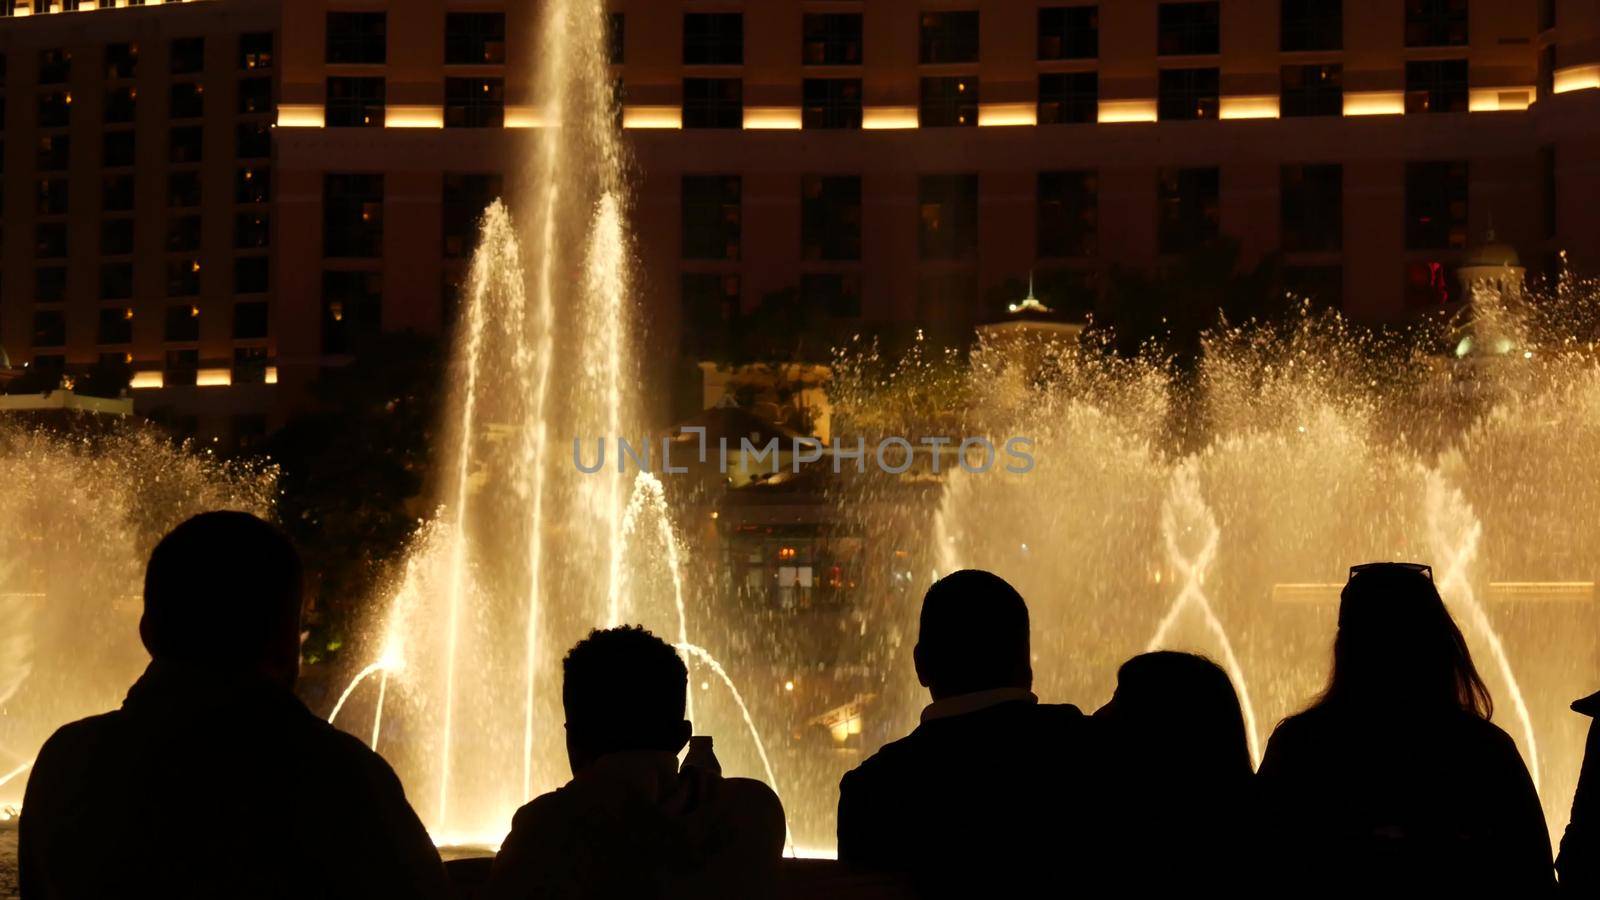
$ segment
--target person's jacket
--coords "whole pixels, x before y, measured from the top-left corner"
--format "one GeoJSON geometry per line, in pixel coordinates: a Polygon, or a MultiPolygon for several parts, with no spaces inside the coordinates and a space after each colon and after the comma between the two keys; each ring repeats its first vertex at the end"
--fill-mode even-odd
{"type": "MultiPolygon", "coordinates": [[[[1572,805],[1569,823],[1561,840],[1560,853],[1556,864],[1563,893],[1590,896],[1600,895],[1600,726],[1591,721],[1582,766],[1572,805]]],[[[1600,692],[1573,702],[1571,709],[1592,719],[1600,714],[1600,692]]]]}

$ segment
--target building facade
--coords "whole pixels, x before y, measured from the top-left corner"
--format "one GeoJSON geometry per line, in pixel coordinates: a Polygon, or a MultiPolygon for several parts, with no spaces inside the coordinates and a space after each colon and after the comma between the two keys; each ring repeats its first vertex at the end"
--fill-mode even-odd
{"type": "MultiPolygon", "coordinates": [[[[984,298],[1034,277],[1043,301],[1083,312],[1103,301],[1106,275],[1117,268],[1151,268],[1222,236],[1238,242],[1245,265],[1280,253],[1286,283],[1363,321],[1396,321],[1461,300],[1451,271],[1469,244],[1491,229],[1536,267],[1563,251],[1580,270],[1600,263],[1600,143],[1600,8],[1588,0],[1114,0],[610,0],[610,50],[636,176],[634,214],[641,292],[658,375],[687,360],[713,358],[762,304],[797,305],[807,316],[840,324],[911,323],[957,333],[984,317],[984,298]]],[[[297,397],[323,367],[344,361],[366,333],[445,326],[482,205],[526,177],[538,3],[453,0],[284,0],[277,14],[267,240],[269,323],[263,345],[283,398],[297,397]]],[[[41,126],[49,86],[36,83],[59,20],[82,19],[110,32],[152,28],[177,36],[179,15],[194,6],[195,21],[244,22],[248,0],[198,2],[6,21],[8,176],[1,339],[14,360],[61,358],[75,366],[123,348],[98,342],[93,276],[68,278],[65,341],[39,343],[39,294],[51,216],[84,217],[86,238],[69,242],[71,272],[92,273],[100,214],[96,135],[73,143],[70,199],[67,213],[50,213],[41,126]]],[[[163,202],[181,123],[162,121],[184,78],[160,62],[139,68],[159,100],[138,106],[139,128],[157,128],[133,170],[153,185],[135,198],[166,224],[142,230],[152,262],[134,277],[156,312],[137,311],[131,352],[143,382],[170,394],[194,348],[199,371],[221,368],[243,349],[219,305],[235,304],[241,215],[235,185],[245,163],[208,143],[197,169],[218,180],[202,212],[199,347],[163,339],[172,279],[185,257],[164,242],[180,214],[163,202]]],[[[223,148],[248,118],[233,98],[247,81],[225,39],[206,43],[204,130],[223,148]]],[[[99,104],[107,73],[77,61],[70,76],[99,104]]],[[[102,112],[74,104],[66,129],[108,129],[102,112]]]]}

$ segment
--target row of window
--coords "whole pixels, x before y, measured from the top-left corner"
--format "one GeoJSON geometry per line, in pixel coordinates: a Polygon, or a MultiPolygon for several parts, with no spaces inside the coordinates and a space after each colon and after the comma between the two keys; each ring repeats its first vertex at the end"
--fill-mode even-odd
{"type": "MultiPolygon", "coordinates": [[[[41,129],[68,128],[73,107],[72,93],[64,89],[40,91],[37,100],[37,124],[41,129]]],[[[167,114],[170,119],[196,119],[204,116],[204,86],[200,82],[186,81],[169,86],[167,114]]],[[[236,112],[241,115],[265,114],[273,112],[273,87],[270,77],[240,79],[238,83],[236,112]]],[[[134,86],[122,86],[108,89],[105,96],[104,121],[108,124],[129,124],[135,121],[138,93],[134,86]]]]}
{"type": "MultiPolygon", "coordinates": [[[[198,257],[190,256],[168,257],[165,264],[165,293],[168,298],[192,298],[200,294],[202,264],[198,257]]],[[[266,255],[236,257],[233,261],[233,293],[239,295],[268,293],[271,263],[266,255]]],[[[100,264],[98,297],[102,301],[132,300],[134,295],[134,263],[130,261],[109,261],[100,264]]],[[[66,300],[67,267],[63,265],[42,265],[35,268],[34,301],[41,304],[55,304],[66,300]]],[[[62,255],[41,244],[40,258],[62,255]]],[[[175,223],[175,230],[181,232],[185,227],[199,225],[197,217],[193,222],[175,223]]]]}
{"type": "MultiPolygon", "coordinates": [[[[245,167],[236,171],[234,189],[234,203],[242,205],[255,205],[267,203],[270,197],[270,169],[245,167]]],[[[174,210],[201,206],[202,186],[200,173],[196,171],[174,171],[167,175],[167,206],[174,210]]],[[[131,174],[106,174],[101,181],[101,212],[133,212],[135,177],[131,174]]],[[[64,216],[68,210],[69,180],[65,178],[41,178],[37,184],[36,212],[42,216],[64,216]]]]}
{"type": "MultiPolygon", "coordinates": [[[[326,16],[325,62],[332,65],[381,65],[387,63],[387,13],[377,12],[329,12],[326,16]]],[[[444,55],[445,65],[496,65],[505,63],[506,26],[504,14],[499,12],[452,12],[445,15],[444,55]]]]}
{"type": "MultiPolygon", "coordinates": [[[[1458,249],[1466,246],[1468,171],[1467,162],[1409,162],[1405,178],[1405,245],[1408,250],[1458,249]]],[[[1339,252],[1343,241],[1343,169],[1339,164],[1286,165],[1281,168],[1281,246],[1287,252],[1339,252]]],[[[1092,171],[1039,172],[1036,183],[1036,254],[1040,259],[1094,257],[1098,251],[1098,175],[1092,171]]],[[[681,184],[681,258],[692,261],[738,261],[742,254],[742,179],[736,175],[685,175],[681,184]]],[[[918,181],[917,219],[919,256],[926,260],[963,260],[976,256],[978,244],[979,175],[969,173],[924,175],[918,181]]],[[[814,261],[860,261],[862,235],[861,178],[848,175],[811,175],[801,182],[801,258],[814,261]]],[[[1161,253],[1182,253],[1219,236],[1221,175],[1217,167],[1162,169],[1157,177],[1158,247],[1161,253]]]]}
{"type": "MultiPolygon", "coordinates": [[[[274,35],[270,32],[241,33],[237,39],[235,65],[240,72],[265,71],[272,69],[274,61],[274,35]]],[[[198,75],[204,71],[205,38],[197,36],[170,40],[168,47],[168,73],[174,75],[198,75]]],[[[137,76],[141,48],[137,42],[115,42],[103,46],[102,57],[106,81],[132,80],[137,76]]],[[[70,49],[56,48],[41,51],[38,55],[38,82],[39,86],[64,85],[69,82],[74,56],[70,49]]],[[[6,64],[0,56],[0,85],[4,85],[6,64]]]]}
{"type": "MultiPolygon", "coordinates": [[[[383,127],[385,123],[386,83],[382,76],[336,76],[326,80],[325,126],[330,127],[383,127]]],[[[486,128],[503,126],[505,109],[504,79],[494,78],[446,78],[445,84],[444,127],[486,128]]]]}
{"type": "MultiPolygon", "coordinates": [[[[234,348],[230,384],[266,384],[270,360],[266,346],[251,346],[234,348]]],[[[163,362],[164,386],[192,386],[197,384],[200,366],[199,351],[194,349],[174,349],[165,351],[163,362]]],[[[121,377],[128,378],[132,373],[133,354],[124,351],[100,352],[96,365],[101,371],[121,373],[121,377]]],[[[29,367],[33,370],[64,373],[67,367],[64,353],[35,353],[29,367]]],[[[54,329],[65,327],[65,323],[57,323],[48,319],[35,322],[35,336],[55,337],[54,329]]],[[[264,422],[248,426],[257,439],[265,431],[264,422]]],[[[250,423],[261,417],[243,416],[239,420],[250,423]]],[[[192,420],[183,430],[192,435],[194,428],[192,420]]],[[[62,346],[64,342],[55,344],[36,344],[36,346],[62,346]]]]}

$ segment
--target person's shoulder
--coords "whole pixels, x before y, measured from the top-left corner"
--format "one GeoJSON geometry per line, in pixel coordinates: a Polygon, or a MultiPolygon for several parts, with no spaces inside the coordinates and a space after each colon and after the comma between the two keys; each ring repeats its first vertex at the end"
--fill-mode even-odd
{"type": "Polygon", "coordinates": [[[1031,705],[1031,715],[1040,723],[1048,727],[1066,730],[1084,729],[1090,720],[1075,704],[1040,704],[1031,705]]]}
{"type": "Polygon", "coordinates": [[[776,847],[781,851],[786,829],[786,817],[780,798],[770,786],[759,780],[741,777],[728,777],[721,780],[720,791],[724,804],[740,823],[762,832],[776,842],[776,847]]]}
{"type": "Polygon", "coordinates": [[[80,719],[63,725],[56,729],[44,743],[36,757],[35,769],[63,759],[77,757],[114,734],[117,724],[126,716],[122,711],[116,710],[80,719]]]}
{"type": "Polygon", "coordinates": [[[1470,713],[1463,712],[1453,718],[1457,728],[1471,740],[1493,753],[1517,755],[1520,760],[1520,753],[1517,749],[1515,741],[1508,732],[1492,721],[1470,713]]]}

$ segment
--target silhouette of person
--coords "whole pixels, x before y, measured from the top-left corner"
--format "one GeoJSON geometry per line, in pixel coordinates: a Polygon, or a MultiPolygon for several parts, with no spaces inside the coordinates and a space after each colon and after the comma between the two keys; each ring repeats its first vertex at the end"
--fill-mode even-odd
{"type": "MultiPolygon", "coordinates": [[[[1592,896],[1600,892],[1600,723],[1590,722],[1582,766],[1571,809],[1570,818],[1562,839],[1556,864],[1563,893],[1592,896]]],[[[1570,707],[1576,712],[1594,718],[1600,715],[1600,694],[1594,694],[1574,702],[1570,707]]]]}
{"type": "Polygon", "coordinates": [[[641,627],[628,626],[594,631],[570,650],[562,665],[567,752],[574,777],[564,786],[521,807],[494,863],[487,896],[504,900],[535,898],[758,898],[770,895],[785,840],[785,816],[777,796],[761,781],[724,777],[708,748],[694,746],[681,769],[676,756],[689,740],[692,724],[684,719],[688,671],[672,647],[641,627]]]}
{"type": "Polygon", "coordinates": [[[245,512],[209,512],[187,520],[158,542],[147,564],[140,635],[153,660],[130,689],[120,709],[63,726],[46,742],[31,773],[19,826],[20,888],[26,900],[121,897],[208,898],[370,897],[443,899],[449,892],[440,858],[388,764],[360,742],[312,714],[292,693],[298,673],[302,574],[296,551],[278,529],[245,512]]]}
{"type": "Polygon", "coordinates": [[[885,746],[841,779],[837,824],[839,860],[860,867],[906,873],[923,896],[1015,896],[1035,893],[1040,878],[1082,880],[1072,869],[1093,857],[1087,841],[1095,808],[1090,791],[1088,720],[1074,705],[1040,705],[1033,693],[1028,609],[1021,596],[1006,581],[989,572],[964,569],[938,580],[924,595],[914,659],[917,676],[933,697],[913,732],[885,746]]]}
{"type": "Polygon", "coordinates": [[[1550,892],[1555,887],[1547,826],[1532,781],[1511,737],[1490,722],[1492,699],[1474,666],[1465,641],[1436,590],[1428,566],[1380,563],[1354,567],[1342,594],[1329,685],[1312,707],[1281,722],[1271,738],[1259,771],[1270,802],[1269,832],[1280,840],[1273,857],[1283,865],[1282,876],[1301,892],[1350,896],[1370,892],[1518,896],[1550,892]]]}
{"type": "Polygon", "coordinates": [[[1257,810],[1253,770],[1241,706],[1230,679],[1218,665],[1194,654],[1162,651],[1135,656],[1121,666],[1113,699],[1094,714],[1107,775],[1105,879],[1129,895],[1154,896],[1235,891],[1242,873],[1256,868],[1249,864],[1255,837],[1252,831],[1257,810]]]}

